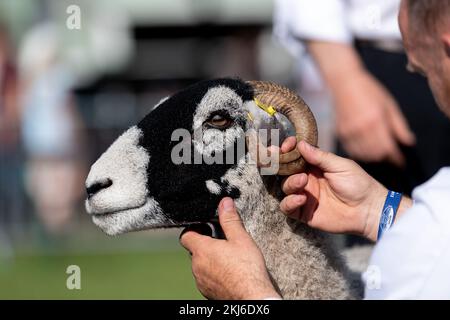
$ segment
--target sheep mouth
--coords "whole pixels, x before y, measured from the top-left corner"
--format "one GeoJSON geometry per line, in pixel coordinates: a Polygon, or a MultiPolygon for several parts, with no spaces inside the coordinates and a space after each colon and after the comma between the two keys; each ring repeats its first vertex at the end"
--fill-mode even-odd
{"type": "Polygon", "coordinates": [[[104,231],[107,235],[116,235],[128,232],[140,230],[148,228],[149,224],[147,221],[146,216],[151,215],[155,215],[152,211],[155,206],[154,201],[148,198],[143,205],[133,207],[123,208],[119,210],[112,210],[109,212],[100,213],[91,212],[92,222],[98,227],[104,231]]]}
{"type": "Polygon", "coordinates": [[[150,197],[142,205],[114,210],[98,212],[92,211],[90,212],[93,223],[108,235],[117,235],[129,232],[155,229],[180,228],[190,227],[207,223],[211,221],[177,221],[170,219],[168,215],[164,213],[155,200],[150,197]]]}
{"type": "Polygon", "coordinates": [[[87,213],[93,217],[102,217],[102,216],[106,217],[111,216],[122,213],[125,213],[132,210],[138,210],[148,205],[150,198],[145,198],[140,200],[134,205],[127,206],[125,205],[120,205],[115,208],[112,205],[111,208],[103,208],[88,198],[85,202],[85,208],[87,213]]]}
{"type": "MultiPolygon", "coordinates": [[[[120,220],[129,217],[125,220],[135,220],[131,217],[138,215],[142,211],[146,204],[141,206],[125,208],[118,210],[109,212],[99,213],[91,213],[92,220],[94,224],[101,228],[104,231],[109,234],[110,232],[104,230],[121,224],[120,220]]],[[[131,223],[129,221],[126,226],[126,230],[122,230],[125,232],[132,231],[138,228],[131,223]]],[[[124,226],[121,226],[121,230],[124,226]]]]}
{"type": "Polygon", "coordinates": [[[92,212],[90,216],[98,218],[102,217],[106,217],[115,215],[128,212],[129,211],[142,208],[143,207],[146,205],[146,201],[143,205],[139,206],[124,208],[118,210],[107,212],[100,212],[102,213],[96,212],[92,212]]]}
{"type": "Polygon", "coordinates": [[[90,212],[90,214],[93,218],[110,217],[118,214],[125,213],[126,213],[133,210],[137,210],[143,208],[147,204],[147,200],[144,204],[137,206],[135,206],[127,207],[111,211],[103,212],[94,212],[96,211],[90,212]]]}

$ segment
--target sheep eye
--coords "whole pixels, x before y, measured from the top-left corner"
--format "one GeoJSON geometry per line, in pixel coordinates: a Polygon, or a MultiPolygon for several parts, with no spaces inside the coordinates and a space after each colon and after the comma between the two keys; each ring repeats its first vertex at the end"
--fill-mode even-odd
{"type": "Polygon", "coordinates": [[[216,114],[206,121],[207,124],[211,127],[218,129],[225,129],[229,127],[232,123],[231,119],[222,115],[216,114]]]}

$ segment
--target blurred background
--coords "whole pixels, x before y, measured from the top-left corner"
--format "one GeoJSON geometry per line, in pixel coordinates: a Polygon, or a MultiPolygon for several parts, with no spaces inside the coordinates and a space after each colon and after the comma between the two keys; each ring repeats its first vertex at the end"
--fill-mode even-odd
{"type": "MultiPolygon", "coordinates": [[[[54,298],[71,299],[75,298],[192,299],[201,298],[192,279],[188,254],[177,244],[180,230],[141,232],[113,238],[105,235],[92,224],[82,205],[85,197],[84,181],[90,166],[121,132],[147,114],[160,99],[191,83],[208,78],[227,76],[238,76],[244,79],[264,79],[295,87],[293,59],[272,36],[273,4],[271,0],[114,0],[69,0],[0,0],[0,298],[54,298]],[[81,270],[81,290],[67,290],[66,285],[66,267],[77,264],[81,270]]],[[[321,131],[321,145],[326,147],[330,143],[331,117],[327,110],[315,108],[314,112],[318,118],[321,131]]]]}

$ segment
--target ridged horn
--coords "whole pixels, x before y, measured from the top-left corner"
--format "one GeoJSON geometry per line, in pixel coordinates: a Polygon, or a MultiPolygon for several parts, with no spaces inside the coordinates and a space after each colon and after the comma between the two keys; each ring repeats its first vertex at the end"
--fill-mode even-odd
{"type": "MultiPolygon", "coordinates": [[[[247,83],[253,88],[255,98],[262,102],[263,104],[271,106],[281,113],[286,116],[293,125],[295,129],[297,143],[303,140],[316,147],[318,138],[318,134],[316,121],[310,109],[300,96],[287,88],[270,82],[258,81],[248,81],[247,83]]],[[[278,175],[286,176],[305,171],[305,162],[296,148],[285,154],[281,154],[279,160],[279,166],[278,175]]]]}

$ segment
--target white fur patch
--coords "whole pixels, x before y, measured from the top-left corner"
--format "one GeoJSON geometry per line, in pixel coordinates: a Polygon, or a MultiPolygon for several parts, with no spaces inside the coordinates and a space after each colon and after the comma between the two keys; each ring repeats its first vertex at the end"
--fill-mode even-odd
{"type": "Polygon", "coordinates": [[[86,202],[86,208],[89,214],[94,214],[109,213],[126,209],[139,207],[145,204],[147,193],[146,185],[147,179],[147,172],[146,172],[150,157],[144,148],[138,145],[139,139],[142,133],[136,126],[133,126],[119,137],[107,150],[92,166],[86,181],[86,187],[90,187],[97,182],[107,179],[111,180],[112,184],[109,188],[101,190],[86,202]]]}
{"type": "Polygon", "coordinates": [[[194,132],[194,146],[198,152],[209,157],[214,152],[219,152],[232,145],[239,137],[243,137],[245,132],[243,127],[233,126],[224,131],[212,128],[203,130],[203,123],[210,117],[212,113],[219,110],[226,110],[232,118],[236,119],[244,117],[245,112],[242,108],[243,101],[240,96],[235,93],[232,89],[224,86],[219,86],[209,89],[199,104],[194,115],[192,128],[194,132]]]}
{"type": "Polygon", "coordinates": [[[194,130],[202,126],[203,122],[209,117],[212,112],[220,110],[225,110],[229,112],[232,117],[234,117],[238,114],[242,113],[242,108],[243,102],[241,97],[234,91],[230,88],[225,86],[217,86],[209,89],[202,99],[197,108],[194,115],[193,124],[193,130],[194,130]]]}
{"type": "Polygon", "coordinates": [[[209,191],[213,194],[219,195],[221,193],[222,189],[219,184],[218,184],[212,180],[207,180],[206,182],[206,186],[209,191]]]}
{"type": "Polygon", "coordinates": [[[100,191],[87,200],[85,204],[87,212],[93,216],[93,221],[108,234],[115,234],[127,231],[146,228],[149,222],[144,220],[145,214],[153,216],[152,223],[158,224],[168,219],[162,215],[158,216],[161,211],[157,202],[147,197],[147,168],[149,164],[150,157],[145,148],[138,145],[142,132],[139,128],[133,126],[119,137],[92,166],[86,182],[86,187],[90,187],[96,183],[108,179],[112,180],[112,185],[100,191]]]}

